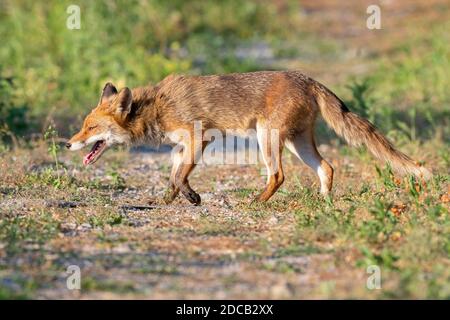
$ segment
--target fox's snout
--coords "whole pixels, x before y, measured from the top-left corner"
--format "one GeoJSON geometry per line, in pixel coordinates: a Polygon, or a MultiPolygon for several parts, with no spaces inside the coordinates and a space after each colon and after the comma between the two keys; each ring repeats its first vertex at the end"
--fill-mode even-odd
{"type": "Polygon", "coordinates": [[[80,149],[84,146],[84,141],[85,143],[86,138],[83,133],[83,131],[81,131],[66,141],[65,147],[69,150],[74,151],[80,149]]]}

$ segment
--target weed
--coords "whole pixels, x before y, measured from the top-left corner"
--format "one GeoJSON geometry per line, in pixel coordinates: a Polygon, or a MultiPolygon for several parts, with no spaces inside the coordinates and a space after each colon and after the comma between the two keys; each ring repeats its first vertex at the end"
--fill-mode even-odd
{"type": "Polygon", "coordinates": [[[108,175],[111,179],[112,183],[112,187],[120,190],[125,189],[126,185],[125,180],[120,174],[120,173],[113,169],[112,169],[106,173],[108,174],[108,175]]]}
{"type": "Polygon", "coordinates": [[[58,152],[60,148],[58,144],[56,143],[56,139],[58,136],[57,131],[51,126],[50,125],[44,134],[44,140],[48,141],[49,142],[48,151],[49,153],[52,157],[55,163],[56,174],[57,176],[55,180],[54,178],[53,184],[55,188],[59,188],[61,185],[60,164],[58,158],[58,152]]]}
{"type": "Polygon", "coordinates": [[[390,211],[391,204],[385,202],[378,198],[374,198],[374,204],[370,207],[369,211],[372,215],[372,219],[364,222],[362,228],[362,233],[368,237],[370,241],[377,242],[382,242],[390,236],[395,229],[398,221],[394,214],[390,211]]]}
{"type": "Polygon", "coordinates": [[[394,175],[390,165],[386,165],[385,168],[380,168],[379,166],[375,166],[378,177],[381,181],[384,186],[389,190],[394,190],[397,186],[395,182],[394,175]]]}

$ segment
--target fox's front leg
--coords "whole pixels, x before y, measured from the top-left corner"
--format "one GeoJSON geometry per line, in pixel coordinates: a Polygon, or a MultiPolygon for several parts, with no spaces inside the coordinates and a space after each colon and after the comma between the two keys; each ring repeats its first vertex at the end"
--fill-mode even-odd
{"type": "Polygon", "coordinates": [[[197,144],[186,144],[182,152],[178,155],[177,160],[177,167],[175,171],[174,176],[172,187],[172,191],[170,192],[168,200],[170,200],[170,197],[176,197],[179,191],[192,203],[196,205],[201,205],[201,199],[200,195],[193,190],[190,186],[188,181],[188,177],[199,161],[206,146],[208,142],[200,142],[197,144]]]}
{"type": "Polygon", "coordinates": [[[187,199],[187,200],[196,205],[201,205],[201,199],[200,195],[193,190],[190,186],[188,180],[189,175],[195,167],[195,162],[190,164],[181,164],[176,174],[175,179],[175,188],[172,194],[175,192],[177,193],[180,191],[187,199]]]}
{"type": "Polygon", "coordinates": [[[185,145],[181,158],[180,156],[181,162],[175,174],[175,188],[178,188],[185,197],[192,203],[198,206],[202,202],[199,194],[193,190],[189,184],[188,178],[192,171],[200,160],[202,156],[203,152],[208,144],[208,141],[197,141],[197,144],[194,139],[194,135],[192,133],[192,138],[185,145]]]}
{"type": "Polygon", "coordinates": [[[172,203],[178,195],[180,191],[191,203],[198,205],[201,203],[201,199],[199,195],[191,188],[188,181],[188,177],[194,168],[196,164],[189,155],[185,155],[182,150],[174,153],[173,160],[173,164],[169,181],[169,185],[164,196],[164,200],[166,204],[172,203]]]}
{"type": "Polygon", "coordinates": [[[166,204],[168,204],[172,203],[179,193],[180,189],[176,186],[175,180],[176,178],[176,174],[179,169],[180,165],[182,164],[183,152],[182,150],[178,150],[173,153],[172,161],[173,163],[169,180],[169,185],[164,196],[164,200],[166,204]]]}

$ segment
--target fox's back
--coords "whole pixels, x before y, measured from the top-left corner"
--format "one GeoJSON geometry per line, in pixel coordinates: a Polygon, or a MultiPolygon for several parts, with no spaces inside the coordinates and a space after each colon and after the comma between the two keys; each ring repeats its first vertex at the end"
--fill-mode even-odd
{"type": "Polygon", "coordinates": [[[162,81],[159,85],[158,93],[165,97],[165,111],[175,120],[190,123],[199,119],[207,126],[223,130],[231,126],[236,129],[245,129],[253,127],[259,118],[267,119],[272,116],[281,117],[285,114],[290,112],[289,108],[296,108],[301,107],[301,101],[308,93],[309,87],[313,81],[299,72],[291,71],[284,72],[272,71],[265,71],[261,72],[239,73],[234,74],[201,76],[170,76],[162,81]]]}

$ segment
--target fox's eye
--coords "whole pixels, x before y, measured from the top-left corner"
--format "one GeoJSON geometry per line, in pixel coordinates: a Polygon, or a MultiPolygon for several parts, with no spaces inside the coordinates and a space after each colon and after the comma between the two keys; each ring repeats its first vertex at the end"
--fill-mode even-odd
{"type": "Polygon", "coordinates": [[[98,126],[96,125],[94,126],[92,126],[88,127],[89,132],[90,131],[96,128],[98,126]]]}

